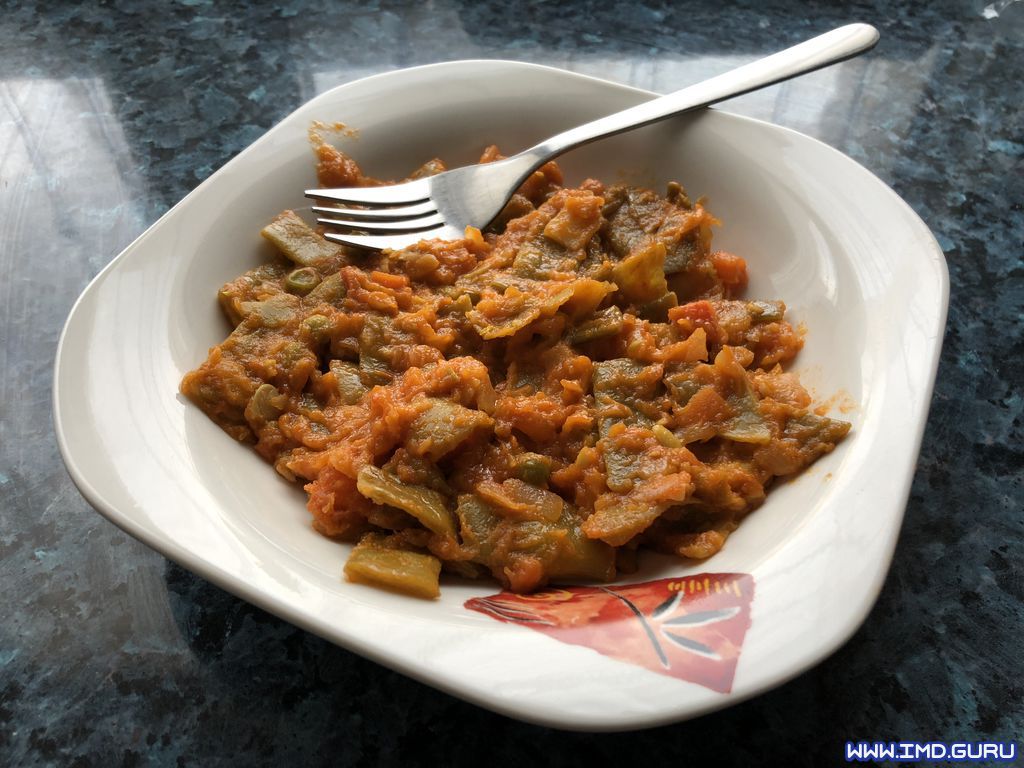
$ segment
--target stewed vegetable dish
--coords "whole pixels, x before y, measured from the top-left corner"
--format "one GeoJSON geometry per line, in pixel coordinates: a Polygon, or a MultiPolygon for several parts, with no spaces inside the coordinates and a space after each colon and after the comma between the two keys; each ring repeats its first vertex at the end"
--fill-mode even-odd
{"type": "MultiPolygon", "coordinates": [[[[288,480],[304,483],[314,527],[323,535],[355,544],[344,570],[349,579],[424,597],[437,597],[441,570],[472,579],[491,576],[513,592],[528,592],[551,582],[607,581],[634,570],[643,548],[699,560],[715,554],[746,515],[761,504],[773,479],[798,473],[844,438],[851,425],[816,414],[796,375],[783,370],[803,346],[780,301],[742,298],[748,275],[743,258],[711,247],[714,217],[673,182],[662,197],[651,190],[589,181],[565,188],[559,166],[549,163],[527,180],[488,231],[468,229],[463,240],[423,242],[403,250],[368,253],[330,243],[294,212],[284,211],[261,232],[281,255],[223,286],[217,297],[234,330],[181,385],[181,390],[234,439],[250,444],[288,480]]],[[[323,186],[379,185],[338,149],[322,142],[316,146],[318,178],[323,186]]],[[[444,171],[441,161],[431,160],[412,177],[444,171]]],[[[491,146],[480,161],[501,157],[491,146]]]]}

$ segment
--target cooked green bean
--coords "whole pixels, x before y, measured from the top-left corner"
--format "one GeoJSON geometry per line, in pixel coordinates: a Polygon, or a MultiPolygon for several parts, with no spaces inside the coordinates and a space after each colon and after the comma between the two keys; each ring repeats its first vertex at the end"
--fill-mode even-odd
{"type": "Polygon", "coordinates": [[[304,267],[291,271],[286,278],[285,283],[287,290],[300,296],[304,296],[314,289],[321,281],[319,273],[313,267],[304,267]]]}

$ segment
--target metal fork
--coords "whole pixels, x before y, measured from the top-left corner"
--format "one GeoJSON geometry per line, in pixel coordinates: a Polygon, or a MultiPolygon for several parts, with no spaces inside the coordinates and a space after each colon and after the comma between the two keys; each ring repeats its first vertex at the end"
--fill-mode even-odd
{"type": "Polygon", "coordinates": [[[321,225],[341,231],[325,233],[326,239],[373,250],[404,248],[426,238],[456,239],[464,236],[466,226],[485,228],[502,210],[517,188],[544,163],[578,146],[755,90],[847,59],[871,49],[878,41],[878,31],[868,24],[851,24],[673,93],[564,131],[514,156],[495,162],[458,168],[429,177],[395,185],[377,187],[314,189],[305,191],[308,198],[344,204],[348,207],[312,207],[321,225]]]}

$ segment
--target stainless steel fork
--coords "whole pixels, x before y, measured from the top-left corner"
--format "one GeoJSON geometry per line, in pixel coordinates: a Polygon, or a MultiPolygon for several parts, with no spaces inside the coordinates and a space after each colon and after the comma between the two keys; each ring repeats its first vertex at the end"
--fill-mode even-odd
{"type": "Polygon", "coordinates": [[[372,249],[399,249],[428,238],[454,239],[463,237],[466,226],[485,228],[501,211],[517,188],[541,165],[575,147],[755,90],[845,60],[871,49],[878,42],[878,31],[868,24],[851,24],[686,88],[557,134],[517,155],[491,163],[462,167],[410,182],[380,187],[318,189],[306,190],[306,196],[321,201],[346,204],[346,207],[314,207],[320,225],[341,231],[328,231],[324,237],[336,242],[372,249]]]}

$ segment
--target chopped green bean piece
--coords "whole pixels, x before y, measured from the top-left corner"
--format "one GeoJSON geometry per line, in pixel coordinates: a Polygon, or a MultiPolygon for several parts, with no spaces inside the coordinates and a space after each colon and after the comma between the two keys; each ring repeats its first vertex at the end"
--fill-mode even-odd
{"type": "Polygon", "coordinates": [[[480,432],[490,429],[493,424],[491,417],[481,411],[470,409],[451,401],[440,399],[432,399],[429,407],[420,414],[411,424],[407,441],[408,448],[413,455],[427,457],[435,461],[446,455],[480,432]]]}
{"type": "Polygon", "coordinates": [[[306,306],[313,304],[336,304],[346,297],[347,291],[343,278],[340,274],[332,274],[323,280],[306,295],[306,306]]]}
{"type": "Polygon", "coordinates": [[[615,577],[615,549],[604,542],[587,537],[581,529],[578,515],[566,504],[566,509],[556,527],[565,537],[556,555],[548,565],[550,575],[554,579],[591,579],[599,581],[608,581],[615,577]]]}
{"type": "Polygon", "coordinates": [[[773,301],[754,301],[747,304],[754,323],[774,323],[782,321],[784,313],[782,302],[773,301]]]}
{"type": "Polygon", "coordinates": [[[625,449],[618,445],[618,441],[606,437],[599,442],[606,468],[606,485],[610,490],[620,493],[628,493],[633,487],[635,478],[642,474],[645,463],[644,457],[625,449]]]}
{"type": "Polygon", "coordinates": [[[395,507],[409,513],[430,530],[436,533],[453,536],[455,532],[454,524],[443,495],[426,487],[404,484],[394,475],[369,464],[359,471],[357,478],[357,487],[360,493],[375,502],[395,507]]]}
{"type": "Polygon", "coordinates": [[[318,314],[307,316],[302,322],[302,328],[309,336],[312,341],[316,344],[320,344],[326,341],[329,337],[332,325],[331,321],[326,316],[318,314]]]}
{"type": "Polygon", "coordinates": [[[618,306],[613,306],[594,314],[590,319],[571,330],[567,335],[568,342],[572,344],[579,344],[614,335],[621,331],[623,324],[623,318],[622,313],[618,306]]]}
{"type": "Polygon", "coordinates": [[[309,266],[329,260],[336,260],[343,256],[344,251],[342,247],[328,241],[305,223],[302,218],[292,211],[285,211],[261,231],[261,235],[276,246],[283,255],[300,266],[309,266]]]}
{"type": "Polygon", "coordinates": [[[347,405],[352,405],[359,402],[368,390],[362,380],[359,368],[355,365],[349,362],[333,359],[330,363],[330,370],[335,375],[339,394],[342,402],[347,405]]]}
{"type": "Polygon", "coordinates": [[[699,236],[699,231],[694,231],[686,235],[677,242],[670,246],[666,244],[666,255],[664,269],[665,275],[672,275],[682,272],[688,268],[695,258],[700,255],[699,236]]]}
{"type": "Polygon", "coordinates": [[[277,328],[285,325],[296,315],[297,299],[289,294],[280,294],[262,301],[245,302],[241,305],[249,322],[264,328],[277,328]]]}
{"type": "Polygon", "coordinates": [[[287,401],[282,398],[279,391],[271,384],[264,383],[257,388],[250,401],[246,415],[259,421],[268,422],[277,419],[284,411],[283,403],[287,401]]]}
{"type": "Polygon", "coordinates": [[[511,267],[512,274],[533,279],[544,279],[550,276],[552,272],[568,271],[576,267],[576,259],[567,255],[564,247],[543,237],[539,242],[528,242],[519,249],[511,267]]]}
{"type": "Polygon", "coordinates": [[[623,296],[629,301],[641,304],[659,299],[668,292],[664,268],[666,253],[665,245],[660,242],[653,242],[635,250],[624,260],[615,265],[612,275],[614,282],[623,296]]]}
{"type": "Polygon", "coordinates": [[[435,598],[439,596],[439,578],[441,563],[436,557],[391,545],[387,537],[372,533],[364,535],[353,550],[344,568],[345,575],[352,582],[384,587],[422,598],[435,598]]]}
{"type": "Polygon", "coordinates": [[[540,488],[515,478],[510,478],[501,483],[488,480],[480,482],[476,485],[476,495],[485,500],[500,516],[514,520],[536,520],[553,522],[561,516],[564,506],[563,499],[555,493],[540,488]]]}
{"type": "Polygon", "coordinates": [[[592,579],[607,581],[614,576],[615,560],[614,549],[601,541],[587,538],[581,530],[577,511],[567,503],[559,519],[553,522],[534,520],[508,520],[495,513],[489,504],[471,493],[459,496],[457,512],[463,544],[474,553],[473,560],[490,568],[493,573],[499,573],[507,561],[508,554],[517,553],[537,558],[544,564],[545,570],[553,579],[592,579]]]}
{"type": "Polygon", "coordinates": [[[290,292],[302,296],[304,296],[314,289],[321,281],[319,273],[313,267],[304,267],[290,272],[286,278],[285,283],[286,289],[290,292]]]}
{"type": "Polygon", "coordinates": [[[692,373],[689,371],[682,371],[682,372],[666,375],[664,379],[669,394],[674,403],[681,407],[686,405],[689,401],[701,388],[701,384],[692,378],[692,373]]]}
{"type": "Polygon", "coordinates": [[[757,410],[756,400],[745,398],[736,402],[730,401],[730,404],[737,408],[737,414],[725,424],[718,434],[722,437],[739,442],[761,444],[765,444],[771,441],[772,434],[765,420],[757,410]]]}
{"type": "Polygon", "coordinates": [[[638,315],[642,318],[654,322],[666,322],[668,310],[678,305],[676,293],[669,291],[659,298],[653,301],[643,304],[638,307],[638,315]]]}
{"type": "Polygon", "coordinates": [[[389,318],[383,316],[370,314],[366,317],[359,339],[359,365],[364,381],[368,385],[388,384],[393,378],[393,372],[385,356],[385,351],[394,326],[389,318]]]}
{"type": "Polygon", "coordinates": [[[473,561],[490,567],[496,545],[495,534],[503,521],[489,506],[473,494],[464,494],[459,496],[456,511],[459,524],[459,533],[463,546],[473,553],[473,561]]]}
{"type": "Polygon", "coordinates": [[[620,358],[594,363],[593,390],[595,397],[605,396],[620,402],[629,402],[636,399],[649,400],[656,395],[662,369],[626,358],[620,358]]]}

